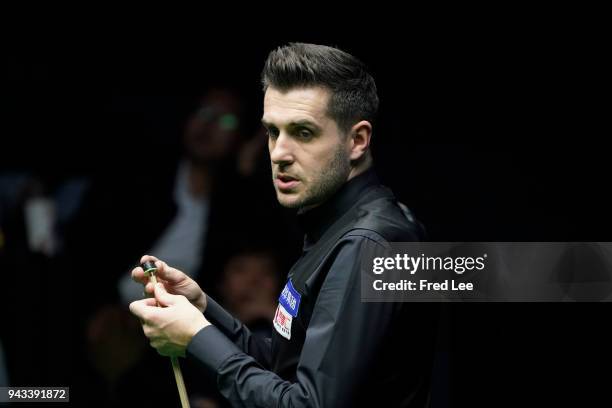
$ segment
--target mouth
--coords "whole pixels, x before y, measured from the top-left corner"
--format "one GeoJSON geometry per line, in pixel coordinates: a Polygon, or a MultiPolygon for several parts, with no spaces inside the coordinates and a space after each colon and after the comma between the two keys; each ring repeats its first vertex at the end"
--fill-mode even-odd
{"type": "Polygon", "coordinates": [[[279,190],[290,190],[296,187],[300,182],[299,180],[291,176],[283,174],[278,174],[274,180],[275,184],[279,190]]]}

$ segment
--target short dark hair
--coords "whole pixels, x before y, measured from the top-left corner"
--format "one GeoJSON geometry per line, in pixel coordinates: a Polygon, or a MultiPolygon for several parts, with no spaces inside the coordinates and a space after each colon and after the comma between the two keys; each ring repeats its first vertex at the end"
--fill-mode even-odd
{"type": "Polygon", "coordinates": [[[335,120],[341,130],[347,132],[357,122],[361,120],[374,121],[378,110],[379,101],[374,79],[368,72],[365,65],[355,57],[339,49],[321,45],[301,43],[289,43],[270,52],[262,72],[262,81],[264,92],[270,87],[284,91],[299,87],[321,86],[330,90],[332,94],[328,106],[328,115],[335,120]]]}

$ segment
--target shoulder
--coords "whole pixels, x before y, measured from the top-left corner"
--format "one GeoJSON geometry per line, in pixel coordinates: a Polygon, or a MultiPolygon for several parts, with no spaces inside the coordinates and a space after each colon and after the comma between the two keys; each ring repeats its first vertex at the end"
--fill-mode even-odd
{"type": "Polygon", "coordinates": [[[357,209],[357,217],[352,228],[346,235],[357,235],[373,239],[377,238],[384,241],[391,242],[403,242],[420,241],[425,238],[425,233],[422,225],[405,205],[398,201],[390,190],[381,186],[376,193],[371,199],[361,203],[357,209]]]}

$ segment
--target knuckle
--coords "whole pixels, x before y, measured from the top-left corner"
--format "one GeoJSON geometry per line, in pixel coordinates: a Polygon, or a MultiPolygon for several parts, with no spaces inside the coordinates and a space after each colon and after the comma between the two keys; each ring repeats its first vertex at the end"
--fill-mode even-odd
{"type": "Polygon", "coordinates": [[[148,311],[144,310],[141,314],[142,319],[148,323],[151,323],[154,319],[154,317],[152,313],[148,311]]]}

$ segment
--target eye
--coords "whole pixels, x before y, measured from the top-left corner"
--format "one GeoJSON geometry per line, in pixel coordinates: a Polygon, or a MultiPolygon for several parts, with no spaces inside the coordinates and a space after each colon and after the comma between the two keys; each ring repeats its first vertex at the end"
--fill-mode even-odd
{"type": "Polygon", "coordinates": [[[270,127],[265,129],[269,138],[275,139],[278,137],[279,133],[278,129],[274,127],[270,127]]]}
{"type": "Polygon", "coordinates": [[[304,128],[300,128],[297,132],[299,137],[305,139],[311,138],[313,135],[313,133],[308,129],[304,128]]]}

